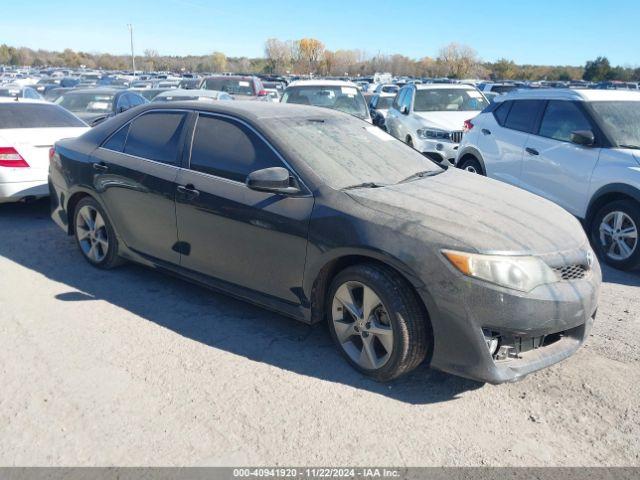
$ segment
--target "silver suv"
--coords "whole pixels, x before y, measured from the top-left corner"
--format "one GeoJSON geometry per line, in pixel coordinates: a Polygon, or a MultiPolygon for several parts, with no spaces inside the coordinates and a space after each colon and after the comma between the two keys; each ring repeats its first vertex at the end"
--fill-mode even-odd
{"type": "Polygon", "coordinates": [[[640,225],[640,92],[559,89],[555,90],[522,90],[501,96],[468,124],[456,158],[456,166],[471,172],[482,174],[515,185],[553,201],[563,207],[582,221],[599,256],[609,265],[626,270],[640,268],[640,248],[638,244],[638,229],[640,225]]]}

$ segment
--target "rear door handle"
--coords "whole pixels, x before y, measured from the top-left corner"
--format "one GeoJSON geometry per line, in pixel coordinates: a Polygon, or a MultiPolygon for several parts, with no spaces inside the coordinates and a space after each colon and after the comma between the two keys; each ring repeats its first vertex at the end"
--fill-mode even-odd
{"type": "Polygon", "coordinates": [[[539,152],[535,149],[528,147],[524,150],[531,155],[535,156],[539,155],[539,152]]]}
{"type": "Polygon", "coordinates": [[[94,170],[101,171],[106,171],[108,170],[108,166],[102,162],[98,162],[100,163],[93,163],[92,165],[94,170]]]}
{"type": "Polygon", "coordinates": [[[483,128],[481,131],[483,135],[488,136],[486,135],[491,135],[491,131],[487,129],[483,128]]]}
{"type": "Polygon", "coordinates": [[[199,196],[200,192],[194,188],[195,187],[191,184],[187,184],[186,186],[181,186],[181,185],[177,187],[177,191],[187,199],[191,200],[199,196]]]}

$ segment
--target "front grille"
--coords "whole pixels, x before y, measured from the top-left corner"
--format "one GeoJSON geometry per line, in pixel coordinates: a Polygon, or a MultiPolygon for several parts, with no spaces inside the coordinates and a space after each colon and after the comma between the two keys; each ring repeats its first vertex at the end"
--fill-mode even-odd
{"type": "Polygon", "coordinates": [[[589,268],[584,265],[575,264],[573,265],[568,265],[560,267],[557,267],[553,269],[560,279],[568,281],[571,280],[577,280],[585,278],[585,277],[589,268]]]}
{"type": "Polygon", "coordinates": [[[450,132],[450,140],[454,143],[460,143],[462,139],[463,133],[463,131],[452,131],[454,132],[450,132]]]}

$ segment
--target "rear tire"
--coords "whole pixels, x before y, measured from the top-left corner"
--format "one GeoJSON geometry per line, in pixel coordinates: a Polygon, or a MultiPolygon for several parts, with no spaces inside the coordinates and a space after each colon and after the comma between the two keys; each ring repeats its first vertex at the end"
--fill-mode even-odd
{"type": "Polygon", "coordinates": [[[479,161],[474,157],[471,157],[464,159],[460,166],[460,169],[473,173],[481,175],[485,175],[484,174],[482,167],[479,161]]]}
{"type": "Polygon", "coordinates": [[[424,361],[431,346],[431,328],[425,309],[408,282],[391,269],[375,264],[360,264],[345,269],[336,276],[332,282],[327,296],[326,309],[330,332],[340,352],[356,370],[378,381],[388,381],[407,373],[424,361]]]}
{"type": "Polygon", "coordinates": [[[632,200],[618,200],[610,203],[601,208],[591,222],[590,231],[591,242],[599,258],[612,267],[622,270],[633,270],[640,267],[640,242],[638,238],[640,225],[640,205],[632,200]]]}
{"type": "Polygon", "coordinates": [[[85,259],[93,266],[102,269],[109,269],[120,265],[123,261],[118,255],[118,242],[111,223],[103,209],[96,200],[88,196],[81,199],[74,208],[74,235],[78,246],[85,259]]]}

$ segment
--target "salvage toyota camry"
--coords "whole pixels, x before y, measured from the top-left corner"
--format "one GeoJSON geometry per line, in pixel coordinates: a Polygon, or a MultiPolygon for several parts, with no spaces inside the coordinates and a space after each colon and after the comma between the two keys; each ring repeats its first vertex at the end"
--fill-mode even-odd
{"type": "Polygon", "coordinates": [[[124,259],[161,269],[309,323],[326,320],[338,348],[353,368],[380,381],[391,380],[428,360],[431,366],[454,374],[493,383],[516,380],[570,356],[585,341],[595,316],[601,279],[600,268],[577,219],[546,200],[510,186],[453,169],[445,170],[383,131],[345,113],[311,107],[248,102],[209,104],[187,102],[144,105],[115,117],[78,138],[57,142],[51,159],[50,176],[54,220],[75,239],[86,260],[97,268],[112,268],[124,259]]]}

